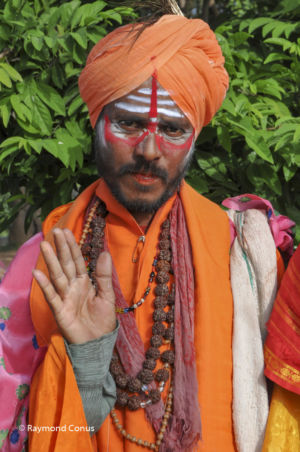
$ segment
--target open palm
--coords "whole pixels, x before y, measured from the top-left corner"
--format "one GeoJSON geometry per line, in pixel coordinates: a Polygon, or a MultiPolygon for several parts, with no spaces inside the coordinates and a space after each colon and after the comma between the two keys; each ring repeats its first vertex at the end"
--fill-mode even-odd
{"type": "Polygon", "coordinates": [[[44,240],[41,244],[41,251],[46,263],[49,274],[49,279],[40,270],[34,270],[33,274],[42,290],[46,299],[54,314],[57,323],[64,338],[70,343],[81,343],[98,338],[114,330],[116,325],[115,304],[115,297],[112,284],[112,264],[110,254],[106,252],[100,253],[96,267],[96,279],[98,287],[97,293],[93,286],[87,273],[85,264],[80,250],[71,231],[56,228],[53,232],[57,254],[56,255],[51,245],[44,240]]]}

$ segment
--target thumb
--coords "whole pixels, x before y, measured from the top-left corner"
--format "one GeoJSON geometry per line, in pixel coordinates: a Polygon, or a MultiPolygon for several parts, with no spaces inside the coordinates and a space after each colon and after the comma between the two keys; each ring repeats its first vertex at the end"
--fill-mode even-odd
{"type": "Polygon", "coordinates": [[[106,252],[102,252],[99,256],[97,261],[96,268],[96,279],[98,287],[98,291],[97,293],[98,297],[102,298],[107,299],[114,302],[115,298],[112,281],[112,261],[110,253],[106,252]]]}

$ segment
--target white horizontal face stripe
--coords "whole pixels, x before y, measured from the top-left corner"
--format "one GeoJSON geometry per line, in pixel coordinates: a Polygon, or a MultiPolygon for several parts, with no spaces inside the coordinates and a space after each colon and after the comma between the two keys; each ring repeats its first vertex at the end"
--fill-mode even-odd
{"type": "MultiPolygon", "coordinates": [[[[143,114],[145,113],[149,113],[149,107],[147,106],[143,106],[130,104],[125,102],[117,102],[115,105],[118,109],[129,112],[135,113],[139,113],[143,114]]],[[[169,109],[158,106],[158,113],[167,116],[174,118],[183,118],[184,116],[180,111],[176,110],[169,109]]]]}
{"type": "MultiPolygon", "coordinates": [[[[152,92],[152,89],[150,88],[141,88],[137,90],[137,92],[143,94],[151,96],[152,92]]],[[[169,96],[169,94],[166,90],[162,89],[158,89],[157,91],[157,95],[167,97],[165,96],[169,96]]]]}
{"type": "Polygon", "coordinates": [[[117,102],[115,105],[118,109],[130,112],[137,113],[149,113],[149,106],[142,106],[134,104],[130,104],[125,102],[117,102]]]}
{"type": "MultiPolygon", "coordinates": [[[[152,104],[151,103],[151,99],[150,97],[146,97],[131,95],[127,96],[128,101],[129,100],[132,100],[136,102],[144,103],[148,105],[152,104]]],[[[157,104],[163,106],[176,106],[175,102],[171,99],[167,100],[168,99],[159,99],[158,97],[157,102],[157,104]]]]}
{"type": "Polygon", "coordinates": [[[160,108],[160,106],[157,110],[159,114],[163,114],[163,115],[172,117],[177,118],[182,118],[185,116],[182,113],[176,110],[167,109],[165,108],[160,108]]]}

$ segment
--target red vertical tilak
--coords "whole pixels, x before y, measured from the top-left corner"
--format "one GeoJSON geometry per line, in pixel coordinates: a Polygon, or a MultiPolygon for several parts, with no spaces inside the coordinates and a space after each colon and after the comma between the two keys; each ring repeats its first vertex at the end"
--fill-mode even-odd
{"type": "Polygon", "coordinates": [[[149,115],[149,118],[157,118],[157,81],[155,77],[153,75],[152,77],[152,88],[151,99],[151,103],[149,115]]]}

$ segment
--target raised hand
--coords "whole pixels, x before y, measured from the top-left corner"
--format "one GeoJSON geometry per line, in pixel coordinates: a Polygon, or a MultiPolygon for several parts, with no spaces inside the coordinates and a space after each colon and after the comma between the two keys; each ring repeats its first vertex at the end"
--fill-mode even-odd
{"type": "Polygon", "coordinates": [[[106,252],[100,253],[96,267],[96,278],[98,286],[97,294],[87,274],[85,263],[80,250],[71,231],[67,229],[61,230],[57,228],[53,231],[57,255],[56,255],[51,245],[44,240],[41,244],[41,251],[47,266],[49,274],[49,280],[41,270],[34,270],[33,275],[37,281],[48,303],[54,314],[57,323],[64,338],[70,343],[81,343],[98,338],[114,330],[116,325],[115,302],[115,297],[112,284],[112,263],[110,254],[106,252]]]}

